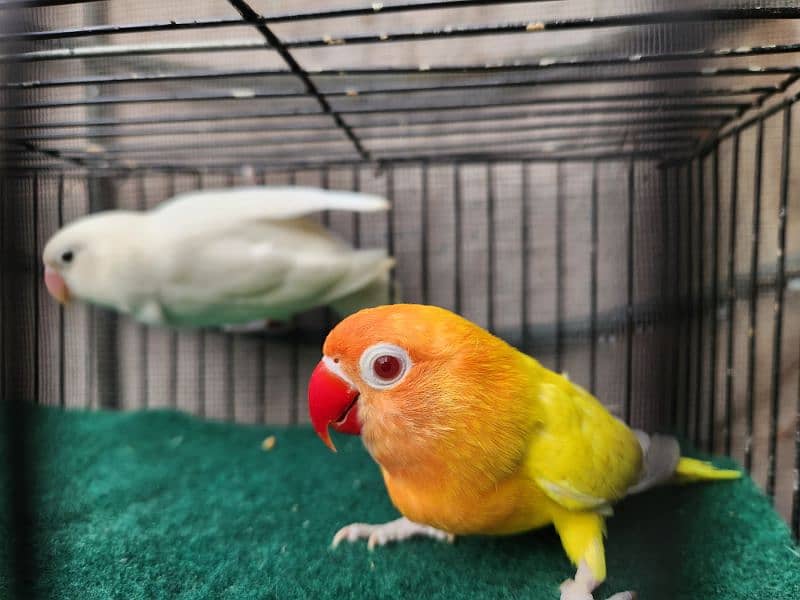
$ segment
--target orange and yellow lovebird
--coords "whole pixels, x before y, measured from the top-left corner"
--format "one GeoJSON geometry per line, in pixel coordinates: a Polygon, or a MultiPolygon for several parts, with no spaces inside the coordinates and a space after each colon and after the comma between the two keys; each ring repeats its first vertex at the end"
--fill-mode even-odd
{"type": "MultiPolygon", "coordinates": [[[[346,433],[360,434],[369,453],[380,466],[390,498],[404,517],[383,525],[353,524],[338,531],[332,543],[368,538],[370,547],[419,535],[452,541],[454,535],[482,534],[494,535],[513,534],[553,524],[578,573],[561,586],[561,600],[591,600],[593,591],[606,577],[604,546],[604,519],[611,514],[611,505],[628,495],[670,480],[684,481],[738,478],[738,471],[718,470],[709,464],[680,456],[678,444],[673,438],[636,432],[610,414],[598,400],[578,386],[474,324],[446,310],[430,306],[400,304],[363,310],[345,319],[332,330],[324,343],[322,359],[309,381],[309,405],[312,424],[323,441],[334,450],[327,427],[346,433]]],[[[613,595],[613,600],[633,599],[632,591],[613,595]]]]}

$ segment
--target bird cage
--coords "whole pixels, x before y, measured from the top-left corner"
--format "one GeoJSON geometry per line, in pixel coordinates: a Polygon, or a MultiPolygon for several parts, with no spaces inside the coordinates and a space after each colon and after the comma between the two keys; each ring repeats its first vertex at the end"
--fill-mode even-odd
{"type": "Polygon", "coordinates": [[[60,452],[69,439],[28,443],[39,409],[51,414],[171,409],[209,420],[273,426],[307,424],[306,384],[337,315],[323,308],[296,317],[287,333],[153,328],[99,307],[55,304],[41,285],[43,245],[57,229],[84,214],[107,209],[146,210],[183,191],[243,185],[298,185],[376,193],[390,200],[390,212],[370,214],[323,212],[313,217],[358,248],[383,248],[397,260],[392,276],[401,301],[442,306],[463,315],[591,391],[620,418],[645,430],[672,431],[703,452],[730,456],[747,470],[797,536],[800,532],[800,374],[800,181],[796,105],[800,93],[800,7],[784,1],[641,0],[435,1],[281,0],[2,0],[2,156],[0,223],[0,371],[5,409],[8,513],[16,544],[9,551],[19,591],[39,575],[26,559],[43,541],[27,534],[37,519],[36,491],[48,483],[32,464],[40,452],[60,452]]]}

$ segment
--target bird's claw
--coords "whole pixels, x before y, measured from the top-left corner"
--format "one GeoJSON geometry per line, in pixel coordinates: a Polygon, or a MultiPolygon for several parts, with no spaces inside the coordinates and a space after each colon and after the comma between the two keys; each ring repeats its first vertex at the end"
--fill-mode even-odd
{"type": "Polygon", "coordinates": [[[376,546],[382,546],[393,542],[405,540],[412,537],[423,536],[451,543],[456,539],[454,535],[426,525],[415,523],[405,518],[401,518],[382,524],[353,523],[340,529],[335,535],[332,542],[332,548],[336,548],[342,541],[354,542],[361,539],[367,539],[367,548],[372,551],[376,546]]]}
{"type": "Polygon", "coordinates": [[[594,600],[591,591],[584,585],[572,579],[568,579],[560,585],[560,600],[594,600]]]}
{"type": "MultiPolygon", "coordinates": [[[[568,579],[561,584],[560,589],[561,595],[559,600],[594,600],[592,593],[583,582],[577,582],[572,579],[568,579]]],[[[637,600],[637,594],[632,591],[627,591],[614,594],[606,600],[637,600]]]]}
{"type": "MultiPolygon", "coordinates": [[[[600,584],[594,577],[587,564],[583,560],[579,563],[577,572],[574,579],[569,579],[563,582],[560,587],[560,600],[594,600],[592,592],[600,584]]],[[[606,600],[636,600],[637,594],[631,591],[616,593],[606,600]]]]}

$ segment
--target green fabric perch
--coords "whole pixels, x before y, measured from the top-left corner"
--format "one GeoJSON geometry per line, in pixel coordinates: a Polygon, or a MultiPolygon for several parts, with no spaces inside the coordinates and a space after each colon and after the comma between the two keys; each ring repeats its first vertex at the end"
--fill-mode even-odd
{"type": "MultiPolygon", "coordinates": [[[[397,516],[385,493],[379,472],[357,438],[336,438],[339,454],[331,454],[310,430],[211,423],[171,412],[121,413],[85,413],[38,409],[33,412],[37,491],[38,585],[44,598],[253,598],[481,598],[558,599],[558,584],[573,572],[551,528],[511,538],[460,538],[453,546],[424,539],[367,552],[365,542],[329,550],[330,539],[339,527],[353,521],[381,522],[397,516]],[[262,440],[273,434],[277,442],[271,451],[262,450],[262,440]]],[[[618,504],[608,532],[608,581],[596,594],[600,598],[625,589],[637,589],[642,600],[793,599],[800,597],[800,557],[786,526],[750,480],[658,489],[618,504]]],[[[4,570],[0,595],[7,598],[9,582],[4,570]]],[[[7,539],[7,516],[0,523],[0,536],[7,539]]]]}

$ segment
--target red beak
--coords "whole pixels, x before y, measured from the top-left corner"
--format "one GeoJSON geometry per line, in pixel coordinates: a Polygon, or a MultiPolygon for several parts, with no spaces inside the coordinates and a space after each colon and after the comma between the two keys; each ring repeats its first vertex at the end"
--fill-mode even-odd
{"type": "Polygon", "coordinates": [[[326,357],[315,368],[309,380],[308,393],[310,418],[315,431],[322,440],[333,452],[337,451],[328,432],[329,426],[342,433],[359,435],[361,431],[361,425],[358,418],[357,403],[359,392],[352,384],[345,380],[334,372],[336,363],[326,357]],[[325,363],[331,363],[333,370],[325,363]]]}

